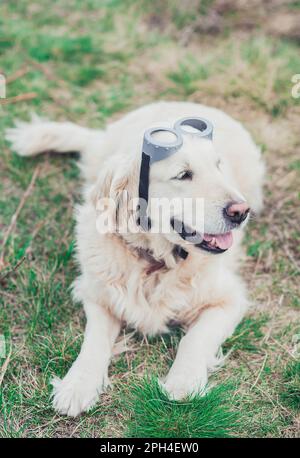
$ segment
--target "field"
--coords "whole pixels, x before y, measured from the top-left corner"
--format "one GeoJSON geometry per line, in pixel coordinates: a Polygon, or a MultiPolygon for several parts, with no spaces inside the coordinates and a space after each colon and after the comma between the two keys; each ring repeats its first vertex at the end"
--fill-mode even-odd
{"type": "Polygon", "coordinates": [[[0,5],[0,72],[6,75],[6,98],[0,100],[0,335],[5,336],[6,352],[0,360],[0,437],[300,437],[300,328],[299,324],[300,222],[299,202],[300,170],[300,99],[292,95],[292,76],[300,73],[300,1],[182,0],[114,0],[4,1],[0,5]],[[223,352],[229,355],[225,366],[212,376],[211,383],[216,385],[205,398],[189,399],[182,403],[169,401],[159,389],[155,378],[165,374],[174,357],[181,330],[148,340],[138,335],[126,337],[127,351],[118,355],[110,369],[112,386],[92,411],[75,419],[60,417],[51,408],[49,382],[53,375],[64,375],[79,351],[84,327],[82,305],[72,303],[69,288],[78,270],[74,258],[73,205],[80,200],[80,178],[74,154],[64,158],[49,154],[25,160],[12,153],[3,136],[5,128],[11,127],[15,119],[29,119],[32,112],[54,120],[71,120],[87,126],[100,128],[129,110],[158,99],[193,101],[219,107],[244,123],[260,146],[267,166],[264,212],[249,223],[245,240],[245,257],[242,270],[253,300],[252,309],[233,335],[224,345],[223,352]]]}

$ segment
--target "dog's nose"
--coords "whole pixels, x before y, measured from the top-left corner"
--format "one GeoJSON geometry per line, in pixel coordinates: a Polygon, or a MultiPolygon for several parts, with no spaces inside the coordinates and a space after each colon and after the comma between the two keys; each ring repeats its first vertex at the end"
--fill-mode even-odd
{"type": "Polygon", "coordinates": [[[250,209],[249,205],[245,202],[232,202],[228,204],[224,210],[225,215],[230,221],[231,222],[237,224],[241,224],[246,218],[250,210],[250,209]]]}

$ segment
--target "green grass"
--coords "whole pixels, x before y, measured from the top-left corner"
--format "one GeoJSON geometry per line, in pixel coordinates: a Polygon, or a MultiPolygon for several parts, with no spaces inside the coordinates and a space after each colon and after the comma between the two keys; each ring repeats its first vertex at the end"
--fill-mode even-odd
{"type": "Polygon", "coordinates": [[[282,401],[288,406],[295,410],[300,411],[300,360],[298,360],[289,363],[285,369],[283,375],[283,384],[281,396],[282,401]]]}
{"type": "Polygon", "coordinates": [[[197,85],[198,80],[206,80],[209,76],[209,71],[206,65],[196,63],[191,59],[186,63],[180,63],[178,70],[169,74],[169,78],[183,91],[185,96],[189,96],[191,94],[196,91],[197,85]]]}
{"type": "Polygon", "coordinates": [[[248,317],[244,318],[242,322],[238,325],[234,333],[225,343],[223,347],[226,351],[230,350],[247,352],[254,353],[259,351],[259,345],[264,335],[264,327],[268,321],[268,316],[262,315],[263,316],[248,317]]]}
{"type": "Polygon", "coordinates": [[[250,12],[256,26],[244,28],[243,21],[249,14],[246,3],[234,7],[228,1],[215,31],[202,30],[199,19],[211,20],[216,7],[216,1],[195,2],[130,0],[35,2],[25,0],[21,2],[1,2],[0,23],[0,71],[8,77],[7,98],[33,92],[38,95],[30,100],[0,106],[0,239],[4,235],[37,166],[41,168],[34,186],[19,215],[16,224],[4,248],[5,267],[0,274],[0,333],[6,336],[8,353],[0,362],[0,437],[121,437],[125,436],[180,437],[234,436],[253,437],[296,437],[299,433],[299,363],[294,353],[299,307],[299,185],[299,100],[291,97],[291,75],[300,72],[299,40],[270,29],[264,18],[288,11],[294,17],[299,9],[298,1],[264,11],[265,6],[250,12]],[[244,123],[262,148],[267,163],[266,204],[263,214],[255,216],[249,226],[245,242],[246,257],[241,269],[252,299],[256,304],[224,345],[226,364],[210,378],[216,386],[203,398],[190,399],[183,403],[170,402],[158,387],[156,377],[164,377],[172,363],[182,332],[177,329],[166,335],[144,340],[139,335],[132,338],[132,348],[114,359],[110,371],[112,386],[92,411],[75,419],[60,417],[53,412],[50,401],[52,375],[63,376],[77,356],[82,340],[84,317],[81,305],[72,303],[70,287],[78,272],[74,256],[74,230],[73,205],[80,200],[80,176],[73,155],[60,157],[49,154],[25,160],[12,153],[2,134],[17,118],[28,119],[31,111],[54,120],[69,120],[92,127],[101,127],[129,110],[155,100],[166,99],[188,100],[218,107],[244,123]]]}
{"type": "Polygon", "coordinates": [[[212,389],[203,397],[198,396],[182,401],[170,401],[165,393],[160,388],[156,379],[145,379],[132,385],[130,396],[126,403],[126,407],[131,413],[130,418],[127,422],[127,428],[126,435],[130,437],[138,437],[153,438],[157,437],[168,438],[188,438],[197,437],[202,438],[225,437],[230,437],[239,430],[237,424],[239,416],[238,412],[232,409],[232,403],[231,399],[233,388],[225,385],[220,385],[212,389]]]}

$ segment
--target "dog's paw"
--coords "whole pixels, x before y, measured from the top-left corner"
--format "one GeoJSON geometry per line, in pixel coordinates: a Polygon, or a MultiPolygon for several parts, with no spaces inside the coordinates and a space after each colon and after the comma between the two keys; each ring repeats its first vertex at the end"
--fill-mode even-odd
{"type": "Polygon", "coordinates": [[[204,396],[207,391],[207,375],[206,371],[203,371],[203,374],[197,376],[184,374],[180,375],[176,375],[168,376],[165,382],[160,382],[162,389],[167,393],[168,397],[172,400],[182,400],[188,396],[192,396],[197,395],[204,396]]]}
{"type": "Polygon", "coordinates": [[[62,380],[56,377],[51,382],[53,389],[52,395],[53,399],[52,404],[54,409],[60,414],[75,417],[81,413],[90,410],[97,402],[101,393],[102,393],[104,388],[108,385],[108,378],[104,377],[101,381],[90,380],[82,374],[73,373],[71,374],[67,374],[62,380]]]}
{"type": "Polygon", "coordinates": [[[49,144],[49,129],[47,129],[47,122],[44,120],[35,116],[32,117],[32,122],[27,123],[27,122],[18,121],[15,123],[15,127],[7,129],[5,132],[5,139],[12,144],[12,149],[17,152],[21,156],[30,156],[35,155],[47,149],[47,145],[49,144]]]}

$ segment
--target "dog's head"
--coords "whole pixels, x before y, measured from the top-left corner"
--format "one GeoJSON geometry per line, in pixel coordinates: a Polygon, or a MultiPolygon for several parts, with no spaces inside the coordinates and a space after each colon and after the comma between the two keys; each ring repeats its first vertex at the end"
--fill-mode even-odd
{"type": "MultiPolygon", "coordinates": [[[[149,180],[149,198],[147,212],[152,224],[151,229],[161,231],[161,237],[173,244],[178,244],[187,249],[217,253],[222,253],[232,246],[232,230],[247,222],[250,209],[244,198],[236,187],[228,164],[224,158],[217,154],[211,141],[193,136],[186,136],[182,147],[172,156],[151,165],[149,180]],[[169,211],[157,211],[165,208],[165,202],[170,202],[169,211]]],[[[138,227],[136,210],[138,199],[139,172],[141,160],[141,151],[136,150],[136,154],[131,155],[124,149],[119,155],[109,160],[98,181],[98,197],[109,197],[115,201],[118,214],[122,220],[131,218],[131,224],[128,231],[138,227]],[[124,192],[127,192],[126,210],[124,206],[124,192]],[[128,208],[128,201],[133,202],[128,208]]]]}
{"type": "MultiPolygon", "coordinates": [[[[175,201],[175,206],[171,207],[170,224],[175,230],[165,236],[174,243],[178,241],[178,236],[203,249],[215,253],[220,253],[227,250],[232,244],[232,230],[238,227],[247,220],[250,209],[244,198],[236,187],[228,163],[215,150],[211,141],[206,139],[202,139],[192,136],[186,136],[183,145],[179,151],[170,157],[162,161],[154,163],[151,169],[150,176],[149,197],[153,199],[175,201]]],[[[150,216],[152,220],[156,218],[157,210],[150,216]]]]}

